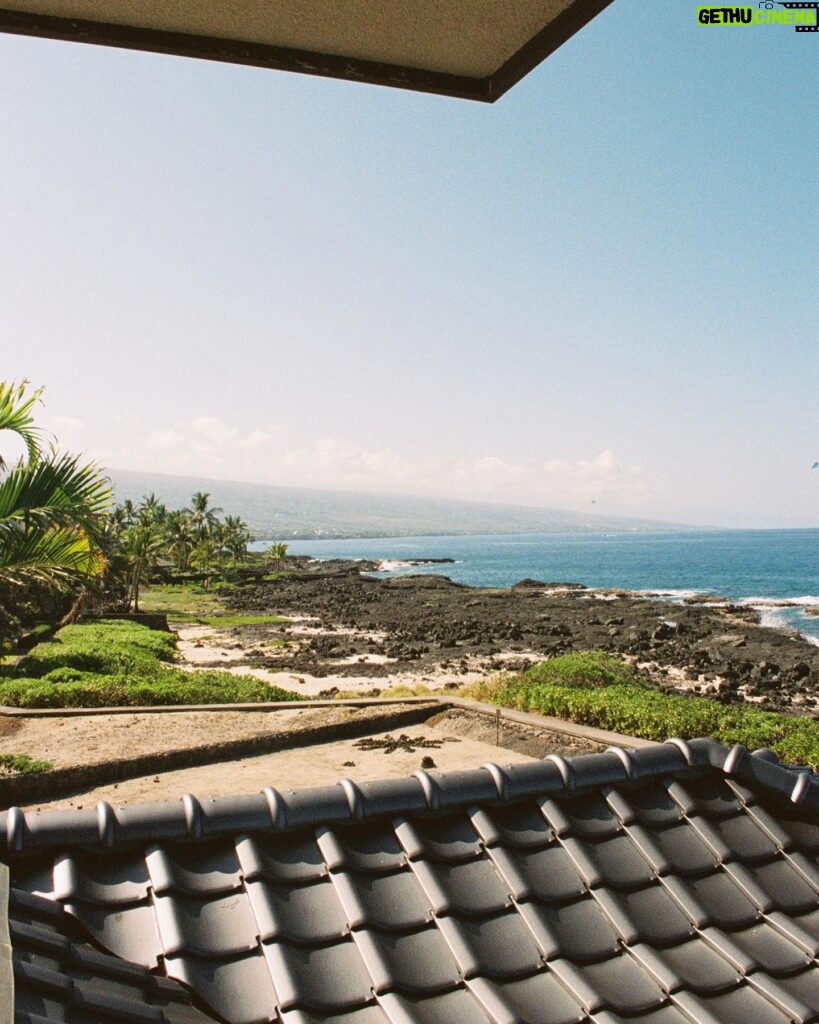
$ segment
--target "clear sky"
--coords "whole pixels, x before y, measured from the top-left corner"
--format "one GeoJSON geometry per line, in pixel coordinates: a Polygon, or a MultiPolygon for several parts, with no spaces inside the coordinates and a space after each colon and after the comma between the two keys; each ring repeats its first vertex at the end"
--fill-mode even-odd
{"type": "Polygon", "coordinates": [[[494,105],[193,60],[0,35],[0,374],[46,386],[43,420],[67,449],[84,451],[107,466],[282,484],[448,496],[731,526],[819,526],[819,375],[817,320],[819,35],[783,26],[740,28],[698,26],[694,1],[618,0],[494,105]]]}

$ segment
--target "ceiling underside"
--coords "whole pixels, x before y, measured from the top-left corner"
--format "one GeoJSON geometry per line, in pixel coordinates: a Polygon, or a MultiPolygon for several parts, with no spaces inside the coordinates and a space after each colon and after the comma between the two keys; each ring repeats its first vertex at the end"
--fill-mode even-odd
{"type": "Polygon", "coordinates": [[[333,77],[493,102],[607,6],[613,0],[235,0],[231,3],[191,0],[0,0],[0,31],[120,47],[333,77]]]}

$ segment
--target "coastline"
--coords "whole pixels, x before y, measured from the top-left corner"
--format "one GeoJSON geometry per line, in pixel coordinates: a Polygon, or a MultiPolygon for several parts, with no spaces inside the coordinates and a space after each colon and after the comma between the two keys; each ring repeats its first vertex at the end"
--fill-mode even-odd
{"type": "Polygon", "coordinates": [[[746,604],[689,597],[676,603],[658,596],[622,590],[597,590],[565,582],[523,580],[510,587],[469,587],[442,576],[425,573],[378,579],[370,575],[372,566],[355,562],[292,559],[298,571],[274,580],[254,583],[225,595],[226,604],[234,612],[276,614],[288,619],[282,623],[233,627],[220,633],[181,633],[182,656],[200,667],[223,667],[240,674],[252,674],[305,695],[329,697],[344,693],[374,696],[397,689],[404,693],[452,690],[505,671],[519,671],[550,656],[580,650],[602,649],[634,663],[665,691],[713,696],[728,702],[749,702],[766,709],[809,715],[819,714],[819,648],[793,631],[760,624],[758,612],[746,604]]]}

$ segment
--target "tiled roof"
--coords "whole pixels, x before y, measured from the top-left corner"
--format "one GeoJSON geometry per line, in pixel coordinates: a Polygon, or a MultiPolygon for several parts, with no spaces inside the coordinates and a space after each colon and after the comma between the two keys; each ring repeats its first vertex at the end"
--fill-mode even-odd
{"type": "MultiPolygon", "coordinates": [[[[25,813],[15,808],[0,817],[0,841],[15,887],[59,904],[105,950],[188,985],[198,1006],[233,1024],[514,1024],[619,1024],[781,1024],[819,1020],[819,781],[808,773],[790,771],[766,755],[699,740],[593,755],[444,774],[420,772],[410,778],[202,801],[186,795],[180,802],[65,812],[25,813]]],[[[110,1021],[145,1019],[111,1014],[110,1021]]]]}
{"type": "MultiPolygon", "coordinates": [[[[71,1024],[94,1024],[101,1021],[138,1021],[147,1024],[214,1024],[213,1018],[192,1007],[190,996],[183,986],[168,978],[150,974],[146,968],[95,949],[83,938],[81,926],[56,902],[0,885],[3,900],[8,906],[8,934],[12,951],[14,986],[14,1019],[17,1024],[44,1024],[48,1022],[67,1022],[71,1024]]],[[[11,1016],[0,1009],[0,1021],[11,1020],[11,1016]]],[[[6,876],[9,870],[2,865],[1,870],[6,876]]]]}

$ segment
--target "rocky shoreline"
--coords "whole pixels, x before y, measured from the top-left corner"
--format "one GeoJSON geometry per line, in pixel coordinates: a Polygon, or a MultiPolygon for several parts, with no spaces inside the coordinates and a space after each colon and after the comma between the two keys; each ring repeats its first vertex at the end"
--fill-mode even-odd
{"type": "Polygon", "coordinates": [[[518,669],[549,656],[575,650],[600,649],[629,658],[666,690],[715,696],[724,701],[751,701],[764,708],[819,716],[819,649],[794,631],[761,626],[755,609],[714,598],[692,598],[681,604],[628,591],[593,591],[578,583],[523,580],[509,588],[479,588],[460,585],[441,575],[410,575],[379,580],[366,574],[377,570],[379,563],[299,560],[287,565],[294,570],[274,580],[254,582],[225,596],[234,611],[276,613],[292,619],[279,627],[240,627],[251,644],[248,663],[262,669],[314,676],[371,678],[374,695],[387,679],[407,672],[415,676],[445,675],[449,678],[518,669]]]}

